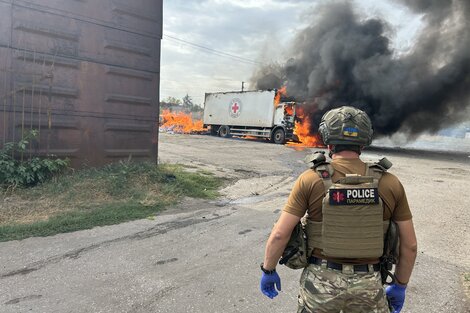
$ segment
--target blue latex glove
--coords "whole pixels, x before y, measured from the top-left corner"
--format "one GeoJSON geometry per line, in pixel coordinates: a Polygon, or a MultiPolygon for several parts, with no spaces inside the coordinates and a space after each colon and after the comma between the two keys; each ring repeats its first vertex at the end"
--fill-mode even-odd
{"type": "Polygon", "coordinates": [[[267,274],[263,273],[261,279],[260,284],[260,288],[263,294],[272,299],[278,295],[278,291],[281,291],[281,283],[279,275],[275,272],[271,274],[267,274]]]}
{"type": "Polygon", "coordinates": [[[404,304],[405,296],[406,286],[404,286],[396,284],[392,284],[386,288],[386,295],[393,309],[393,313],[400,313],[401,310],[404,304]]]}

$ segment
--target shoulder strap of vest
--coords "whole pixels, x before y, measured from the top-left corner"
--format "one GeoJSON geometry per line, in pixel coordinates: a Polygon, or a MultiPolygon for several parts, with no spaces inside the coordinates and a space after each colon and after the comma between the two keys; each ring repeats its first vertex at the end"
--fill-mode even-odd
{"type": "Polygon", "coordinates": [[[334,173],[334,168],[327,162],[323,162],[315,165],[311,168],[316,171],[319,176],[322,180],[324,185],[325,191],[326,192],[328,192],[329,188],[333,185],[332,178],[331,178],[334,173]]]}
{"type": "Polygon", "coordinates": [[[305,162],[308,163],[312,163],[312,167],[314,167],[326,162],[325,151],[317,151],[310,155],[309,155],[305,158],[305,162]]]}
{"type": "Polygon", "coordinates": [[[378,182],[381,178],[384,172],[385,172],[390,168],[392,167],[392,163],[387,159],[385,157],[383,158],[377,162],[373,163],[367,163],[366,176],[371,176],[378,182]]]}

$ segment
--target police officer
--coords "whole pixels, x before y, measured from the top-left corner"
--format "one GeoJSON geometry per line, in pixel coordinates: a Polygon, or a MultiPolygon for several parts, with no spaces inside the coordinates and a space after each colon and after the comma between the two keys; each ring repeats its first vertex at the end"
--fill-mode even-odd
{"type": "MultiPolygon", "coordinates": [[[[333,312],[337,313],[372,312],[400,312],[404,304],[406,288],[413,269],[417,251],[417,243],[411,214],[404,189],[398,178],[379,166],[370,166],[360,159],[361,149],[371,143],[373,131],[370,119],[364,111],[351,107],[341,107],[324,113],[320,124],[319,132],[330,153],[331,163],[325,163],[322,169],[309,169],[299,176],[278,221],[275,225],[267,242],[264,261],[261,265],[262,275],[260,286],[262,293],[270,298],[276,297],[281,289],[281,280],[276,271],[276,265],[282,255],[293,229],[305,214],[307,219],[308,262],[301,276],[298,303],[298,312],[306,313],[333,312]],[[372,230],[378,230],[378,217],[381,224],[391,220],[396,222],[400,241],[398,261],[395,270],[395,281],[384,290],[380,275],[378,249],[383,248],[383,232],[380,236],[382,247],[378,245],[380,239],[373,239],[372,230]],[[341,194],[345,190],[337,189],[331,194],[331,189],[339,180],[346,179],[353,175],[376,176],[377,188],[341,194]],[[358,212],[346,218],[329,213],[336,208],[339,203],[340,213],[352,207],[358,212]],[[373,211],[378,205],[380,213],[377,218],[366,218],[367,212],[373,211]],[[374,190],[379,194],[377,198],[374,194],[374,190]],[[348,206],[347,200],[354,205],[348,206]],[[371,234],[366,233],[371,228],[371,234]],[[327,218],[329,225],[326,229],[327,218]],[[346,196],[356,197],[350,199],[346,196]]],[[[373,186],[372,179],[364,185],[373,186]]]]}

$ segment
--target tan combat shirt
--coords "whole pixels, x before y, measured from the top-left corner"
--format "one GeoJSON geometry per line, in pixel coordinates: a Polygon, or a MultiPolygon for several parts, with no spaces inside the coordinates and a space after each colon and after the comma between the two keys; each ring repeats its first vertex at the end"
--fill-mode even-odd
{"type": "MultiPolygon", "coordinates": [[[[314,170],[309,169],[302,173],[298,178],[283,210],[288,213],[301,217],[308,213],[307,218],[317,222],[322,221],[322,201],[325,196],[325,191],[323,181],[314,170]]],[[[403,186],[395,175],[388,173],[384,173],[379,183],[379,195],[384,204],[384,221],[391,218],[395,221],[401,221],[410,220],[412,216],[403,186]]],[[[365,175],[367,165],[359,159],[351,159],[340,158],[332,160],[331,164],[335,170],[332,179],[333,183],[337,181],[346,174],[356,174],[365,175]]],[[[340,263],[359,264],[366,264],[377,263],[379,259],[330,259],[328,260],[340,263]]],[[[318,257],[323,258],[320,250],[316,249],[313,254],[318,257]]]]}

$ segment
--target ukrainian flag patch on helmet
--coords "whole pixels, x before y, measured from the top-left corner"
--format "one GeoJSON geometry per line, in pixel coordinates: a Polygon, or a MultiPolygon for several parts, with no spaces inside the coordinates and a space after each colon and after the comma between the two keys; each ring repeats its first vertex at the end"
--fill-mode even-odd
{"type": "Polygon", "coordinates": [[[343,130],[343,135],[349,137],[357,137],[358,135],[358,129],[353,127],[345,127],[343,130]]]}

